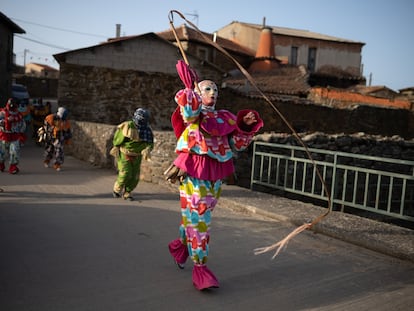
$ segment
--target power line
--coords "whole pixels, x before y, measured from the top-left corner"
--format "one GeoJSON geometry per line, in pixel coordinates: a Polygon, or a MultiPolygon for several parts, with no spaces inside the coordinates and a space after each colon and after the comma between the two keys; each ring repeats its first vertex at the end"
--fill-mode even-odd
{"type": "Polygon", "coordinates": [[[17,34],[15,34],[16,37],[33,42],[50,47],[62,50],[66,50],[66,51],[70,50],[70,49],[58,46],[51,44],[46,43],[36,40],[28,38],[25,37],[17,34]]]}
{"type": "MultiPolygon", "coordinates": [[[[47,64],[52,67],[56,68],[57,61],[54,59],[53,55],[52,55],[48,53],[38,53],[28,49],[24,49],[24,51],[16,53],[16,57],[19,53],[19,58],[23,59],[22,63],[23,67],[25,67],[28,60],[32,62],[36,62],[44,64],[47,64]]],[[[16,60],[16,64],[18,64],[17,59],[16,60]]]]}
{"type": "Polygon", "coordinates": [[[93,34],[82,32],[72,30],[61,28],[56,27],[52,26],[44,25],[32,22],[21,20],[16,18],[12,18],[10,19],[15,20],[21,22],[38,26],[50,29],[67,32],[83,35],[90,36],[98,37],[103,38],[107,38],[107,36],[101,35],[93,34]]]}

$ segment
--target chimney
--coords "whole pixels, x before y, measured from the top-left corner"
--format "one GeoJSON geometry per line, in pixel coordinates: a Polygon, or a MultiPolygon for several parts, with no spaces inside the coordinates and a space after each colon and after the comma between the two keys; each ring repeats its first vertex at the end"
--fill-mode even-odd
{"type": "Polygon", "coordinates": [[[120,38],[121,28],[121,24],[116,24],[116,38],[120,38]]]}
{"type": "Polygon", "coordinates": [[[271,70],[279,67],[280,61],[276,58],[275,53],[273,41],[273,32],[271,27],[265,26],[265,17],[263,20],[263,27],[261,31],[258,48],[256,52],[255,59],[249,68],[249,71],[254,72],[262,72],[271,71],[271,70]]]}
{"type": "Polygon", "coordinates": [[[217,40],[217,34],[216,30],[213,34],[213,42],[216,42],[217,40]]]}
{"type": "Polygon", "coordinates": [[[261,32],[259,42],[258,48],[256,52],[256,58],[265,58],[263,57],[270,58],[274,58],[275,56],[273,41],[273,36],[272,29],[268,27],[264,27],[261,32]]]}

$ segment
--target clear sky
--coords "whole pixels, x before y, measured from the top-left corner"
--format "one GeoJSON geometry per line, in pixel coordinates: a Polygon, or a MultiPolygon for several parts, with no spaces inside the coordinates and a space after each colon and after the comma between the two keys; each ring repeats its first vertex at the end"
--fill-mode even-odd
{"type": "MultiPolygon", "coordinates": [[[[267,25],[306,30],[346,39],[365,43],[362,52],[363,73],[368,82],[372,76],[371,85],[384,85],[396,91],[403,88],[414,86],[414,1],[410,0],[273,0],[236,1],[230,0],[191,1],[177,0],[75,0],[69,1],[51,0],[0,0],[0,11],[27,32],[22,35],[15,34],[14,49],[17,64],[36,62],[59,68],[52,55],[66,51],[94,45],[116,35],[116,24],[121,24],[121,35],[138,35],[150,32],[158,32],[170,29],[168,15],[171,10],[180,11],[193,23],[203,31],[211,33],[235,21],[261,24],[264,16],[267,25]]],[[[182,24],[182,20],[175,14],[174,21],[175,26],[182,24]]]]}

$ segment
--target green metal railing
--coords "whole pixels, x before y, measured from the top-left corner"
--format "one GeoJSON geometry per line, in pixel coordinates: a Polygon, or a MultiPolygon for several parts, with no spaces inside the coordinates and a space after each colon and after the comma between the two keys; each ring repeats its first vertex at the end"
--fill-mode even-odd
{"type": "Polygon", "coordinates": [[[285,191],[319,200],[328,201],[327,195],[316,171],[316,166],[328,189],[333,209],[343,211],[346,206],[414,222],[414,161],[410,161],[370,156],[311,148],[309,149],[315,164],[308,157],[303,147],[259,142],[254,142],[253,147],[253,154],[251,180],[250,186],[252,190],[256,184],[267,188],[285,191]]]}

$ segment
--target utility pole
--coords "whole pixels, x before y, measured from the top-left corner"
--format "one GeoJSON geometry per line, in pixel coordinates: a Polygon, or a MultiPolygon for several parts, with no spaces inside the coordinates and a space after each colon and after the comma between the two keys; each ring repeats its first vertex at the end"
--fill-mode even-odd
{"type": "Polygon", "coordinates": [[[24,49],[24,69],[26,66],[26,57],[28,51],[29,53],[29,50],[28,49],[24,49]]]}

